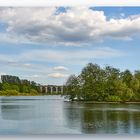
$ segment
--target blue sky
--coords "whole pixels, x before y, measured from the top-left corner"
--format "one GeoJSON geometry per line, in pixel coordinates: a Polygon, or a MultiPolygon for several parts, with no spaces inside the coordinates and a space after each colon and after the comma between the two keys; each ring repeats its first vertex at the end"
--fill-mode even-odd
{"type": "Polygon", "coordinates": [[[68,8],[60,7],[58,8],[52,7],[46,8],[0,8],[0,75],[4,74],[15,75],[19,76],[21,78],[35,81],[42,84],[64,84],[68,76],[72,74],[79,74],[82,68],[89,62],[96,63],[103,67],[107,65],[113,66],[121,70],[130,69],[131,71],[140,70],[140,52],[140,8],[138,7],[76,7],[68,8]]]}

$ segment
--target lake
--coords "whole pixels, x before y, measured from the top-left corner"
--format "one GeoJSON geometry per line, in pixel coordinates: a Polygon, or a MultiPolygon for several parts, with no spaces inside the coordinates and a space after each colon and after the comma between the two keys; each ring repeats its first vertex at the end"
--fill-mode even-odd
{"type": "Polygon", "coordinates": [[[105,133],[114,134],[140,134],[140,104],[98,104],[76,103],[64,102],[63,98],[59,96],[17,96],[5,97],[0,96],[0,135],[20,135],[39,134],[43,134],[41,135],[48,134],[107,134],[105,133]]]}

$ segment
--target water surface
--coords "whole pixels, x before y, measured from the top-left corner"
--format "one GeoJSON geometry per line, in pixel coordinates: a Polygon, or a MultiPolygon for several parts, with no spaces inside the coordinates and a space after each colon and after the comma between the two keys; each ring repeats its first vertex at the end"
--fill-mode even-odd
{"type": "Polygon", "coordinates": [[[41,134],[107,134],[105,133],[114,134],[140,134],[140,104],[96,104],[76,103],[64,102],[63,98],[59,96],[26,96],[28,97],[23,96],[13,97],[0,97],[0,134],[3,135],[12,135],[10,134],[18,135],[41,134]]]}

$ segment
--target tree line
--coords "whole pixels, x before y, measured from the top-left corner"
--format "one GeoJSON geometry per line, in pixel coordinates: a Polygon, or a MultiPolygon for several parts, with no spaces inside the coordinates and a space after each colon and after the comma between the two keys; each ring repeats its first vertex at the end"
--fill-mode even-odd
{"type": "Polygon", "coordinates": [[[24,80],[19,78],[20,77],[8,75],[1,75],[0,91],[0,95],[39,95],[37,94],[41,93],[40,89],[37,83],[33,81],[29,81],[25,79],[24,80]]]}
{"type": "Polygon", "coordinates": [[[140,71],[138,70],[132,73],[130,70],[120,71],[119,69],[109,66],[104,67],[106,68],[101,68],[99,65],[90,63],[88,65],[83,68],[81,72],[78,76],[74,75],[72,75],[68,78],[66,83],[65,86],[64,94],[68,99],[72,101],[76,100],[81,101],[96,101],[117,102],[136,101],[134,102],[140,101],[140,71]]]}

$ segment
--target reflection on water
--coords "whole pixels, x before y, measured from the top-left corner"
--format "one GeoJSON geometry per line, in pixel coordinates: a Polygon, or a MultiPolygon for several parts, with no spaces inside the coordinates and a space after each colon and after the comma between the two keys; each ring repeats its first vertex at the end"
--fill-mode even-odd
{"type": "Polygon", "coordinates": [[[26,120],[36,118],[40,118],[41,116],[41,114],[39,114],[41,113],[34,111],[39,108],[35,108],[36,106],[30,102],[29,101],[28,103],[29,99],[22,99],[24,100],[18,99],[7,98],[3,97],[5,98],[1,98],[1,115],[2,119],[7,120],[26,120]]]}
{"type": "Polygon", "coordinates": [[[31,110],[28,109],[32,107],[33,109],[33,106],[25,105],[2,105],[1,108],[1,114],[3,119],[8,120],[25,120],[33,117],[35,115],[31,114],[33,113],[29,111],[31,110]]]}
{"type": "Polygon", "coordinates": [[[131,134],[140,133],[140,110],[139,105],[120,104],[83,104],[71,103],[67,103],[67,108],[65,112],[66,114],[67,122],[69,127],[74,128],[79,128],[82,133],[87,133],[91,134],[98,133],[104,133],[102,134],[109,133],[114,133],[121,134],[126,133],[131,134]]]}
{"type": "Polygon", "coordinates": [[[121,134],[125,133],[132,134],[140,134],[140,108],[139,104],[94,104],[74,103],[64,102],[60,96],[39,96],[37,97],[0,97],[0,134],[59,134],[57,133],[64,134],[79,134],[83,133],[90,134],[101,134],[108,133],[121,134]]]}

